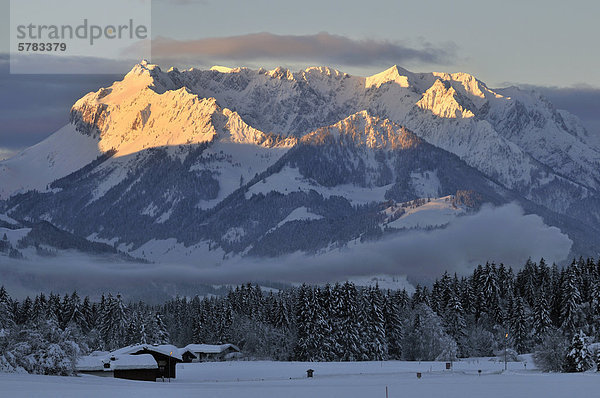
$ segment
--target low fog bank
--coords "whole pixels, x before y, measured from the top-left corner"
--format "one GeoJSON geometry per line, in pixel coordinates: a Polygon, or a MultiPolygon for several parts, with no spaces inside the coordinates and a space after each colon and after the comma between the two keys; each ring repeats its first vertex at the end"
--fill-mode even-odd
{"type": "Polygon", "coordinates": [[[63,256],[39,260],[11,260],[0,257],[0,285],[4,285],[12,296],[19,297],[35,294],[41,291],[69,292],[75,289],[85,295],[98,296],[103,292],[120,292],[130,300],[140,299],[157,302],[178,294],[184,296],[221,294],[226,290],[212,285],[270,281],[288,283],[319,283],[341,281],[352,278],[381,274],[392,275],[406,275],[412,283],[428,283],[446,271],[463,275],[468,273],[478,264],[493,261],[519,269],[529,257],[536,261],[543,256],[548,263],[565,261],[573,242],[557,228],[546,226],[538,215],[523,215],[523,211],[516,203],[499,207],[484,206],[478,213],[458,218],[442,229],[430,231],[406,231],[380,241],[354,245],[316,256],[309,256],[299,253],[273,259],[248,258],[232,260],[219,266],[200,267],[196,265],[117,263],[73,253],[63,256]]]}

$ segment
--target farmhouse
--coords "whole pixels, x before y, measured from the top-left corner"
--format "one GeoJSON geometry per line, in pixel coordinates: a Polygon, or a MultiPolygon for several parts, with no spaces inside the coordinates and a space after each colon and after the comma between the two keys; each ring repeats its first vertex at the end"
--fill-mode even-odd
{"type": "Polygon", "coordinates": [[[153,356],[148,354],[136,355],[114,355],[110,354],[106,356],[92,356],[83,357],[76,363],[76,368],[79,373],[91,374],[98,376],[111,377],[134,380],[155,381],[158,369],[158,365],[153,356]]]}
{"type": "Polygon", "coordinates": [[[111,354],[122,355],[133,355],[131,356],[148,354],[152,356],[158,365],[158,370],[155,378],[176,378],[176,364],[183,362],[181,355],[178,348],[172,345],[161,345],[139,344],[122,348],[115,351],[111,354]]]}
{"type": "Polygon", "coordinates": [[[235,358],[240,355],[240,349],[236,346],[232,344],[211,345],[207,344],[190,344],[180,350],[184,350],[188,352],[192,352],[196,358],[189,358],[189,356],[185,359],[190,359],[190,361],[206,361],[225,360],[235,358]]]}
{"type": "Polygon", "coordinates": [[[183,362],[193,362],[231,359],[241,355],[239,348],[232,344],[213,345],[203,344],[191,344],[183,348],[178,348],[172,345],[136,344],[110,352],[102,351],[95,351],[90,355],[79,359],[76,365],[77,372],[99,376],[121,378],[135,380],[155,381],[159,379],[176,378],[176,364],[183,362]]]}

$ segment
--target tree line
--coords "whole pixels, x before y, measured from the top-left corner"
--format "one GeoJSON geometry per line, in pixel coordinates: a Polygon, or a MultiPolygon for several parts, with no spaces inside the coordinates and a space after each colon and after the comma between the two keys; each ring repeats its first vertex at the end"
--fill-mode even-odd
{"type": "Polygon", "coordinates": [[[191,343],[235,343],[248,358],[308,361],[423,360],[454,360],[464,357],[500,355],[505,349],[512,355],[533,352],[535,361],[542,369],[550,371],[580,371],[588,369],[598,362],[598,354],[589,343],[600,341],[600,261],[580,258],[564,268],[528,260],[518,272],[501,264],[489,263],[476,267],[470,275],[462,277],[445,273],[430,286],[417,285],[414,292],[383,290],[378,287],[359,287],[350,282],[319,286],[305,285],[267,292],[255,285],[247,284],[230,289],[227,295],[208,297],[176,297],[160,305],[126,302],[121,295],[105,294],[94,302],[88,297],[81,299],[76,292],[62,297],[53,293],[20,300],[13,299],[0,287],[0,370],[11,371],[23,369],[29,372],[48,374],[72,374],[76,357],[98,350],[111,350],[131,344],[144,343],[154,344],[171,343],[181,347],[191,343]]]}

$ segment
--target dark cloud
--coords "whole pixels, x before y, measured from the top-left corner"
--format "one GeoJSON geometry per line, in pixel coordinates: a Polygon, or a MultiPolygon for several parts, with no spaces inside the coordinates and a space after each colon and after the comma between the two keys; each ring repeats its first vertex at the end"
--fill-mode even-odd
{"type": "Polygon", "coordinates": [[[313,62],[330,65],[364,66],[375,65],[388,65],[415,61],[436,64],[447,63],[455,57],[456,45],[449,43],[438,47],[423,41],[419,47],[414,47],[406,43],[383,40],[357,40],[324,32],[312,35],[280,35],[264,32],[236,36],[198,39],[184,41],[161,38],[153,39],[152,48],[153,59],[199,59],[204,62],[230,61],[276,60],[281,63],[292,62],[313,62]]]}
{"type": "Polygon", "coordinates": [[[180,264],[120,264],[100,262],[78,257],[51,259],[45,262],[27,262],[22,260],[0,261],[0,280],[9,281],[14,292],[56,288],[77,289],[81,292],[103,290],[127,290],[131,292],[150,286],[191,286],[198,284],[242,283],[252,281],[310,282],[315,283],[344,280],[348,278],[378,274],[407,275],[411,281],[428,282],[445,271],[465,274],[478,264],[488,261],[502,262],[516,268],[521,267],[529,257],[536,259],[544,257],[548,262],[565,260],[573,242],[556,228],[545,225],[538,215],[524,215],[522,209],[514,203],[500,207],[483,207],[479,213],[458,218],[443,229],[426,232],[411,232],[389,239],[332,252],[318,256],[294,255],[272,259],[244,259],[209,268],[180,264]]]}

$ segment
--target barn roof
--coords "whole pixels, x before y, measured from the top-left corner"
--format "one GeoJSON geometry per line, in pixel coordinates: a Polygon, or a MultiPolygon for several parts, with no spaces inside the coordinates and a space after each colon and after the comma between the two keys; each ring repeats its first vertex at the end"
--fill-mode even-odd
{"type": "Polygon", "coordinates": [[[114,355],[110,354],[105,356],[96,356],[92,355],[79,358],[76,364],[76,371],[109,371],[120,370],[143,369],[154,369],[158,368],[157,362],[151,354],[131,355],[114,355]],[[105,367],[105,364],[109,364],[109,367],[105,367]]]}
{"type": "Polygon", "coordinates": [[[223,352],[230,348],[238,352],[241,350],[238,347],[232,344],[211,345],[207,344],[190,344],[185,347],[180,349],[182,354],[186,349],[194,353],[214,354],[218,354],[223,352]]]}
{"type": "Polygon", "coordinates": [[[179,349],[173,345],[169,345],[167,344],[163,345],[141,344],[136,344],[138,345],[133,345],[116,350],[112,352],[113,355],[134,354],[141,351],[153,352],[168,356],[181,361],[183,360],[179,349]]]}

